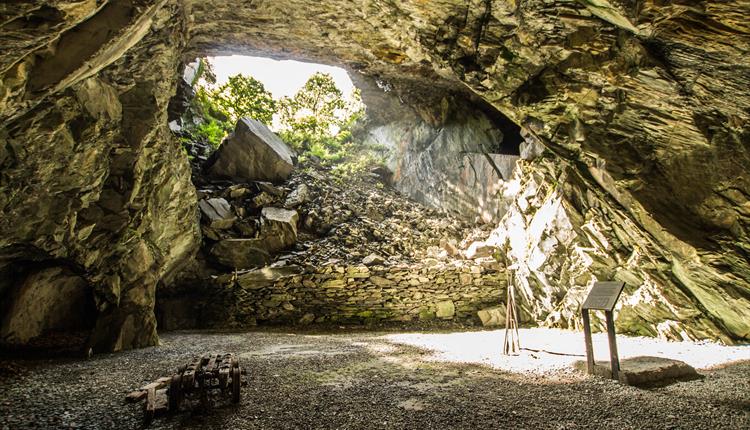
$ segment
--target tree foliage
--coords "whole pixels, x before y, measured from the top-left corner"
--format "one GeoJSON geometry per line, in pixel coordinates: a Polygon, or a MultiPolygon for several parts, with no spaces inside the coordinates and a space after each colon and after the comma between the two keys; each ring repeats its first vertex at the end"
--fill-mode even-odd
{"type": "MultiPolygon", "coordinates": [[[[325,73],[314,73],[295,95],[276,101],[260,82],[249,76],[237,75],[230,77],[227,83],[215,89],[198,85],[193,105],[200,114],[193,131],[196,136],[217,146],[241,117],[251,117],[270,126],[278,125],[281,138],[297,150],[301,160],[312,158],[333,168],[332,172],[340,176],[349,176],[383,160],[382,148],[369,148],[355,142],[352,135],[352,129],[365,112],[358,89],[350,97],[345,98],[331,76],[325,73]],[[274,124],[274,115],[277,120],[274,124]]],[[[198,70],[211,77],[212,73],[208,65],[198,70]]]]}
{"type": "Polygon", "coordinates": [[[279,118],[282,129],[281,137],[303,155],[310,155],[328,163],[335,163],[343,160],[351,147],[351,126],[362,116],[363,110],[359,94],[355,92],[350,101],[344,98],[341,90],[337,88],[333,79],[329,74],[318,72],[311,76],[302,88],[292,97],[283,97],[279,104],[279,118]]]}
{"type": "Polygon", "coordinates": [[[292,97],[283,97],[280,102],[280,121],[283,126],[295,132],[308,133],[313,135],[330,133],[329,129],[340,121],[338,114],[347,106],[342,93],[337,87],[330,74],[317,72],[309,78],[302,88],[292,97]]]}
{"type": "Polygon", "coordinates": [[[250,117],[266,124],[270,124],[276,111],[276,102],[261,82],[250,76],[246,76],[240,74],[229,77],[226,83],[220,86],[217,90],[213,91],[211,95],[214,101],[223,111],[228,116],[232,123],[236,123],[241,117],[250,117]]]}

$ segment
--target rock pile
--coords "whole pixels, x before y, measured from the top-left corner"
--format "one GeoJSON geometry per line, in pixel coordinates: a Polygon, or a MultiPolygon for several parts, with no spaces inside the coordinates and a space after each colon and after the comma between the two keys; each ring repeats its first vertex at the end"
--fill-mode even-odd
{"type": "MultiPolygon", "coordinates": [[[[278,186],[263,182],[230,183],[223,181],[207,181],[199,190],[203,234],[207,245],[211,246],[210,254],[227,267],[246,269],[262,265],[249,263],[239,255],[253,254],[255,248],[274,255],[278,264],[320,265],[337,263],[358,264],[407,264],[419,262],[429,266],[442,262],[463,260],[467,257],[492,259],[490,249],[476,247],[471,239],[482,236],[482,227],[473,227],[448,215],[435,212],[407,199],[369,175],[344,183],[335,181],[319,166],[308,164],[293,173],[289,181],[278,186]]],[[[261,261],[252,255],[251,260],[261,261]]]]}
{"type": "MultiPolygon", "coordinates": [[[[185,299],[188,288],[172,287],[161,289],[157,307],[162,328],[241,326],[252,325],[259,321],[305,324],[315,322],[423,321],[437,319],[477,323],[484,321],[476,312],[500,304],[504,289],[504,275],[490,248],[475,240],[489,233],[452,216],[429,209],[402,196],[385,182],[378,171],[342,180],[314,161],[310,160],[297,166],[287,181],[275,184],[262,181],[220,179],[210,175],[196,175],[203,240],[202,250],[191,274],[181,281],[184,286],[189,284],[191,299],[185,299]]],[[[499,324],[499,318],[488,318],[486,324],[499,324]]]]}

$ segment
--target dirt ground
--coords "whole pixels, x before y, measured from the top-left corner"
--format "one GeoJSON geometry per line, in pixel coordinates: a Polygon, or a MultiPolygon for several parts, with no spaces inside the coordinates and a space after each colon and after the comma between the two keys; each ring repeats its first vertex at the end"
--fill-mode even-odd
{"type": "Polygon", "coordinates": [[[320,334],[310,333],[293,334],[279,329],[237,333],[179,332],[163,334],[161,346],[85,359],[17,359],[0,361],[0,429],[44,428],[131,429],[142,428],[142,406],[123,402],[126,393],[158,377],[167,375],[195,354],[207,352],[236,352],[248,373],[240,406],[221,401],[209,412],[195,410],[158,418],[150,425],[151,429],[496,429],[750,429],[750,349],[728,349],[728,364],[717,364],[714,358],[709,367],[699,370],[703,378],[648,390],[620,385],[612,381],[584,375],[570,367],[568,361],[581,359],[573,351],[562,355],[528,350],[510,360],[518,365],[505,366],[502,359],[483,360],[471,351],[473,344],[493,357],[500,353],[499,334],[434,334],[347,331],[320,334]],[[547,355],[555,365],[544,364],[547,355]],[[559,357],[567,357],[561,365],[559,357]]]}

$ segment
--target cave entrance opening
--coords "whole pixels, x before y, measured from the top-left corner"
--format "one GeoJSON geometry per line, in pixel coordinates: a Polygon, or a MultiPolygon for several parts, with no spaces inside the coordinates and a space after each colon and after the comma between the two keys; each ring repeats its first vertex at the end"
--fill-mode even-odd
{"type": "MultiPolygon", "coordinates": [[[[64,262],[36,253],[40,259],[17,261],[0,271],[0,291],[4,297],[0,307],[0,350],[5,354],[22,356],[27,353],[41,353],[47,355],[59,355],[76,354],[83,350],[87,342],[89,334],[94,327],[97,314],[93,290],[90,284],[80,273],[79,269],[64,262]]],[[[35,249],[28,252],[35,253],[35,249]]]]}
{"type": "Polygon", "coordinates": [[[258,325],[392,324],[401,327],[430,323],[500,324],[496,307],[502,302],[499,276],[501,269],[490,246],[480,241],[488,231],[475,231],[479,223],[497,221],[505,207],[495,198],[513,171],[522,140],[519,127],[509,118],[453,83],[424,79],[403,81],[396,77],[372,76],[316,64],[243,57],[213,57],[186,65],[183,83],[187,88],[187,113],[170,118],[170,124],[184,143],[191,158],[201,220],[202,243],[193,268],[172,284],[157,289],[156,312],[159,329],[243,327],[258,325]],[[277,134],[275,138],[262,131],[265,126],[239,119],[248,111],[277,134]],[[366,115],[355,121],[335,115],[360,110],[367,106],[366,115]],[[317,111],[330,116],[309,118],[320,98],[329,101],[317,111]],[[288,159],[275,143],[277,139],[297,153],[288,159]],[[322,73],[329,76],[307,85],[322,73]],[[234,78],[239,74],[251,76],[252,80],[234,78]],[[297,109],[292,116],[284,109],[297,109]]]}

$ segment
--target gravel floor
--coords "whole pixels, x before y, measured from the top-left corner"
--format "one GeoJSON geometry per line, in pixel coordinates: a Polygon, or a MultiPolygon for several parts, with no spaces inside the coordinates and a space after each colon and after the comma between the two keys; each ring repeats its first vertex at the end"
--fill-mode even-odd
{"type": "Polygon", "coordinates": [[[649,390],[623,386],[614,382],[583,375],[568,368],[537,372],[510,373],[486,365],[433,360],[433,351],[394,341],[392,333],[291,334],[280,331],[260,331],[243,333],[164,333],[161,346],[96,357],[88,360],[17,360],[0,362],[0,429],[48,428],[133,429],[142,427],[141,406],[123,402],[126,392],[169,372],[195,354],[210,351],[230,351],[240,354],[242,366],[249,370],[240,406],[218,403],[210,413],[183,412],[175,416],[157,418],[148,428],[157,429],[298,429],[331,428],[351,429],[396,428],[402,429],[467,428],[557,429],[579,428],[650,429],[750,429],[750,359],[700,371],[705,378],[649,390]]]}

